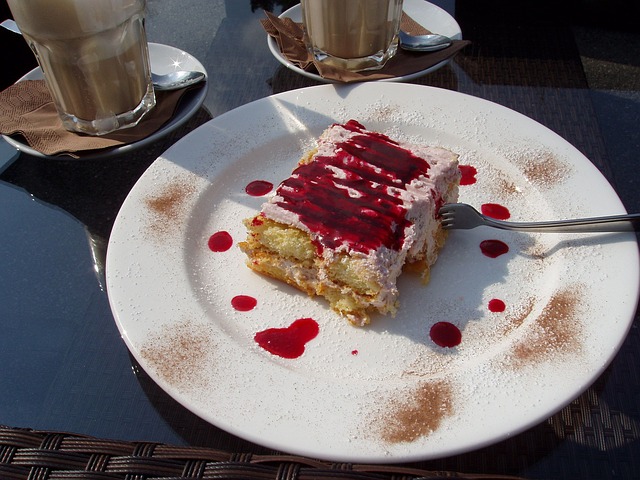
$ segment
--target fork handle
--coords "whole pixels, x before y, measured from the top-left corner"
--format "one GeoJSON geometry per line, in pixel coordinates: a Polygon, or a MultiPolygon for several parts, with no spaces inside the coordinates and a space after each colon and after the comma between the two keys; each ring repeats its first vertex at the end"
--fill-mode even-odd
{"type": "Polygon", "coordinates": [[[574,232],[578,233],[601,232],[621,232],[640,231],[640,214],[629,214],[556,221],[534,222],[508,222],[494,219],[484,216],[487,223],[496,228],[511,230],[533,232],[574,232]]]}

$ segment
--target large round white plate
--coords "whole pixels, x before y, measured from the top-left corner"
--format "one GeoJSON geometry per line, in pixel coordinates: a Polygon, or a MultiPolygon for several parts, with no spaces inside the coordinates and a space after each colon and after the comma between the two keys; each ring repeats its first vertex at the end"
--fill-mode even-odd
{"type": "Polygon", "coordinates": [[[287,177],[301,155],[314,146],[314,140],[328,125],[353,119],[397,139],[443,146],[460,154],[460,164],[475,166],[477,183],[461,187],[461,201],[473,204],[497,203],[510,209],[512,220],[535,220],[623,213],[624,209],[611,187],[584,156],[553,132],[522,115],[488,101],[450,91],[408,84],[367,83],[356,86],[320,86],[292,91],[259,100],[219,116],[182,139],[155,162],[132,189],[115,222],[108,249],[106,269],[109,297],[118,327],[135,358],[165,391],[200,417],[247,440],[297,454],[349,462],[402,462],[453,455],[498,441],[547,419],[588,387],[611,361],[630,327],[637,301],[639,280],[637,243],[633,234],[525,234],[485,229],[451,232],[426,286],[409,273],[400,279],[401,304],[397,317],[375,317],[369,327],[355,328],[327,308],[326,303],[250,271],[237,244],[246,237],[242,220],[255,214],[265,198],[248,196],[244,188],[255,179],[276,183],[287,177]],[[283,359],[260,348],[253,335],[270,327],[287,327],[298,318],[313,318],[321,330],[298,359],[283,359]],[[456,325],[462,332],[462,344],[452,349],[437,347],[430,338],[430,326],[442,320],[456,325]],[[478,245],[489,238],[508,243],[510,252],[497,258],[484,257],[478,245]],[[208,248],[210,235],[226,230],[234,245],[222,253],[208,248]],[[238,295],[254,296],[258,306],[246,313],[232,308],[231,300],[238,295]],[[491,312],[487,304],[494,298],[507,304],[504,312],[491,312]]]}
{"type": "MultiPolygon", "coordinates": [[[[429,30],[449,37],[455,40],[462,40],[462,33],[460,27],[456,21],[448,12],[437,6],[423,0],[404,0],[403,11],[421,25],[429,30]]],[[[325,78],[316,73],[305,71],[288,60],[281,52],[275,40],[271,37],[267,36],[268,47],[275,58],[285,66],[306,77],[325,83],[339,83],[325,78]]],[[[378,80],[382,82],[389,82],[408,81],[420,77],[438,69],[449,63],[450,58],[431,67],[406,75],[378,80]]],[[[284,12],[279,17],[290,18],[297,22],[302,22],[302,13],[299,3],[284,12]]]]}
{"type": "MultiPolygon", "coordinates": [[[[104,158],[124,154],[150,144],[181,126],[198,111],[207,95],[207,88],[203,87],[186,93],[181,100],[173,117],[158,130],[144,139],[117,147],[92,151],[82,152],[77,157],[82,160],[104,158]]],[[[154,73],[164,74],[179,70],[195,70],[207,74],[206,69],[197,59],[188,53],[172,46],[154,43],[149,43],[149,51],[151,67],[154,73]]],[[[18,150],[37,157],[53,159],[72,159],[76,157],[55,155],[49,156],[34,149],[17,137],[2,135],[7,142],[18,150]]],[[[42,71],[38,66],[17,81],[43,79],[42,71]]]]}

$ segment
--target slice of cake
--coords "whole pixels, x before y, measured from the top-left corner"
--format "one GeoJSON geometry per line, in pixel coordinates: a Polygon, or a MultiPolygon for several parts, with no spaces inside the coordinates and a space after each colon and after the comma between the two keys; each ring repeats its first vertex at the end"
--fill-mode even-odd
{"type": "Polygon", "coordinates": [[[436,259],[446,237],[436,214],[442,204],[457,201],[459,178],[457,155],[445,149],[397,142],[382,134],[369,131],[352,119],[344,125],[333,124],[319,138],[317,148],[303,157],[291,175],[279,185],[274,194],[262,207],[259,214],[245,221],[249,237],[239,245],[248,257],[247,265],[253,270],[285,282],[311,295],[321,295],[329,301],[331,308],[343,315],[352,323],[360,326],[370,322],[370,313],[395,314],[398,303],[397,279],[405,267],[419,272],[426,283],[429,279],[429,269],[436,259]]]}

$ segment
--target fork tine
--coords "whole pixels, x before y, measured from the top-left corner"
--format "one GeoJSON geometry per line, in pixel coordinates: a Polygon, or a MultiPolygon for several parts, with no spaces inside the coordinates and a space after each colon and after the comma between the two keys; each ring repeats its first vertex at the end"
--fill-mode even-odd
{"type": "Polygon", "coordinates": [[[439,215],[442,228],[447,229],[453,226],[455,217],[455,209],[451,205],[445,204],[439,209],[438,214],[439,215]]]}
{"type": "Polygon", "coordinates": [[[439,208],[438,215],[441,217],[445,218],[449,218],[453,217],[456,213],[456,208],[455,204],[446,204],[439,208]]]}
{"type": "Polygon", "coordinates": [[[438,211],[438,215],[443,216],[448,215],[452,215],[454,212],[450,204],[444,204],[444,205],[440,207],[438,211]]]}

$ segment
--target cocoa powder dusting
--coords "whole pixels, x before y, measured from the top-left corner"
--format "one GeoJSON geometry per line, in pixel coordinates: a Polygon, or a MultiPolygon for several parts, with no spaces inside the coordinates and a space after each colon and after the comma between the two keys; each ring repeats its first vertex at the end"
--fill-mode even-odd
{"type": "Polygon", "coordinates": [[[580,286],[571,286],[555,292],[534,323],[531,330],[516,344],[512,353],[512,362],[518,365],[548,360],[557,355],[576,354],[580,353],[582,347],[581,336],[581,326],[577,317],[579,312],[580,298],[580,286]]]}
{"type": "Polygon", "coordinates": [[[177,180],[165,186],[160,192],[155,195],[146,198],[145,202],[154,217],[150,226],[154,234],[163,233],[167,233],[178,224],[179,220],[183,218],[185,214],[185,200],[189,198],[195,191],[195,186],[183,180],[177,180]]]}
{"type": "Polygon", "coordinates": [[[517,308],[508,312],[506,316],[506,323],[502,326],[501,335],[505,336],[522,325],[527,317],[530,315],[533,310],[536,301],[532,298],[527,299],[517,308]]]}
{"type": "Polygon", "coordinates": [[[204,364],[210,357],[209,353],[212,348],[212,336],[205,328],[197,327],[187,321],[180,324],[164,329],[161,333],[147,341],[141,349],[141,354],[152,368],[155,368],[159,376],[172,386],[185,390],[196,388],[201,389],[206,388],[209,378],[206,374],[211,368],[204,364]]]}
{"type": "Polygon", "coordinates": [[[544,260],[547,256],[547,252],[548,248],[543,245],[539,243],[535,243],[528,248],[524,253],[531,257],[534,260],[544,260]]]}
{"type": "Polygon", "coordinates": [[[523,172],[526,178],[534,184],[541,186],[551,186],[562,182],[566,177],[568,173],[568,167],[553,156],[553,154],[546,152],[531,156],[524,164],[523,172]]]}
{"type": "Polygon", "coordinates": [[[492,190],[495,190],[496,195],[503,197],[509,197],[507,196],[518,194],[519,190],[517,186],[514,182],[507,178],[501,173],[499,173],[494,184],[491,185],[492,190]]]}
{"type": "Polygon", "coordinates": [[[445,381],[426,382],[409,391],[400,391],[397,396],[389,401],[385,408],[380,412],[380,416],[374,420],[375,424],[373,431],[379,434],[386,443],[396,443],[411,442],[421,437],[427,436],[438,429],[443,419],[451,415],[453,411],[452,400],[452,387],[445,381]]]}

